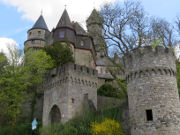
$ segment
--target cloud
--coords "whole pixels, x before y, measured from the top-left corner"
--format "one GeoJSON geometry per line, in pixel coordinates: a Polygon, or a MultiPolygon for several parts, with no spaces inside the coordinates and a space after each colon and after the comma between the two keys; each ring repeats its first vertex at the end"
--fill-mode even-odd
{"type": "MultiPolygon", "coordinates": [[[[35,21],[36,21],[40,14],[41,10],[43,11],[43,15],[49,28],[51,29],[56,26],[57,23],[61,16],[64,9],[65,9],[65,5],[67,5],[67,10],[71,19],[71,21],[76,21],[84,25],[85,25],[85,21],[90,14],[94,7],[97,9],[100,9],[100,6],[105,3],[116,1],[114,0],[1,0],[5,3],[9,5],[9,4],[13,6],[17,7],[17,8],[19,12],[23,12],[23,18],[29,19],[35,21]]],[[[118,1],[122,1],[124,0],[120,0],[118,1]]]]}
{"type": "Polygon", "coordinates": [[[8,57],[9,54],[8,47],[13,47],[11,48],[18,47],[20,46],[17,44],[17,42],[10,38],[0,37],[0,51],[3,51],[8,57]]]}

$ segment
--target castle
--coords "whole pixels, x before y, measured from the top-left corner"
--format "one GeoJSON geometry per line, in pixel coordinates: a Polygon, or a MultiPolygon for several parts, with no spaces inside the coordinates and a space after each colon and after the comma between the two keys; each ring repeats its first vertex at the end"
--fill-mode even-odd
{"type": "MultiPolygon", "coordinates": [[[[77,114],[81,114],[84,106],[88,106],[93,109],[97,109],[97,88],[106,81],[113,80],[113,78],[107,70],[108,66],[113,66],[107,57],[107,50],[104,49],[105,43],[102,36],[103,20],[97,11],[94,9],[86,22],[87,24],[87,32],[76,22],[71,22],[66,9],[65,9],[55,29],[50,32],[47,27],[42,15],[39,18],[34,25],[28,32],[28,38],[25,42],[25,48],[29,48],[40,49],[57,41],[64,43],[68,40],[70,44],[75,63],[68,63],[61,67],[51,70],[46,76],[42,89],[42,100],[38,102],[39,104],[40,112],[44,113],[39,115],[43,120],[43,125],[48,125],[52,123],[61,121],[65,122],[72,118],[77,114]]],[[[125,74],[127,82],[129,110],[131,129],[131,135],[179,135],[180,131],[180,103],[177,89],[176,70],[175,58],[173,52],[169,49],[159,46],[154,51],[151,46],[146,46],[143,48],[134,49],[131,53],[125,55],[124,59],[125,69],[125,74]]]]}
{"type": "MultiPolygon", "coordinates": [[[[102,36],[103,20],[97,11],[94,9],[91,14],[86,21],[88,30],[87,32],[76,22],[71,22],[68,14],[66,9],[65,9],[55,29],[50,32],[48,29],[42,14],[38,19],[32,28],[28,32],[28,38],[24,44],[25,48],[32,48],[36,50],[40,49],[48,45],[52,45],[54,42],[59,41],[64,44],[68,41],[73,55],[74,60],[74,64],[67,64],[60,68],[52,70],[46,77],[43,87],[42,99],[43,101],[43,112],[42,117],[43,121],[43,125],[47,125],[55,122],[60,121],[64,122],[67,121],[77,114],[82,112],[83,107],[83,103],[86,102],[95,109],[97,108],[97,88],[106,81],[112,80],[113,78],[109,72],[108,73],[107,67],[111,65],[111,63],[106,54],[107,54],[106,49],[104,49],[105,42],[102,36]]],[[[35,117],[41,117],[40,115],[35,117]]],[[[41,105],[42,107],[42,100],[41,105]]]]}

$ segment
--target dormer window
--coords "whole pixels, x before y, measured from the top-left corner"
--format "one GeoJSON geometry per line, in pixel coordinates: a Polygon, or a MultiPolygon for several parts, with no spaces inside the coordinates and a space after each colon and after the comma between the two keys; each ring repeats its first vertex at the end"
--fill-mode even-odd
{"type": "Polygon", "coordinates": [[[61,23],[62,23],[63,26],[65,23],[65,21],[63,19],[61,23]]]}
{"type": "Polygon", "coordinates": [[[41,33],[41,31],[38,31],[38,35],[42,34],[41,33]]]}
{"type": "Polygon", "coordinates": [[[80,43],[81,46],[84,46],[84,41],[81,40],[80,43]]]}
{"type": "Polygon", "coordinates": [[[59,34],[59,35],[60,38],[64,38],[65,34],[64,35],[64,31],[60,31],[59,34]]]}

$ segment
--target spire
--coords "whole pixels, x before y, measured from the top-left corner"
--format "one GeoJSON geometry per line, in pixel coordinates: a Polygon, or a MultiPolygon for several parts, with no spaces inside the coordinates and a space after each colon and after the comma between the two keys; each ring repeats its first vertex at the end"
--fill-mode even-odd
{"type": "Polygon", "coordinates": [[[42,13],[32,28],[33,29],[39,28],[42,29],[48,30],[48,28],[44,19],[42,15],[42,13]]]}
{"type": "Polygon", "coordinates": [[[89,24],[93,23],[97,23],[101,25],[103,24],[103,19],[100,15],[98,11],[94,8],[91,14],[86,21],[88,26],[89,24]]]}
{"type": "Polygon", "coordinates": [[[65,9],[57,25],[57,27],[68,27],[72,28],[72,24],[70,20],[69,16],[66,9],[65,9]]]}

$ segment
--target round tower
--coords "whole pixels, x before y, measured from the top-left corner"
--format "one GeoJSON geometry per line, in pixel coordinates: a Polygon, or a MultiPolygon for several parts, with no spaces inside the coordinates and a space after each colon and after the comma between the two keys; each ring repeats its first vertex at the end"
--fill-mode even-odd
{"type": "Polygon", "coordinates": [[[131,135],[180,135],[180,105],[178,91],[177,87],[176,72],[176,65],[174,55],[171,49],[165,48],[161,46],[157,46],[154,51],[151,46],[146,46],[143,48],[135,49],[130,53],[125,55],[124,59],[125,65],[125,72],[127,80],[128,95],[129,107],[130,118],[131,128],[131,135]]]}
{"type": "Polygon", "coordinates": [[[42,48],[45,46],[45,38],[46,36],[49,32],[48,28],[46,24],[42,15],[40,15],[40,16],[34,25],[29,31],[28,29],[27,35],[28,33],[27,38],[27,39],[24,44],[25,48],[41,49],[42,48]]]}

